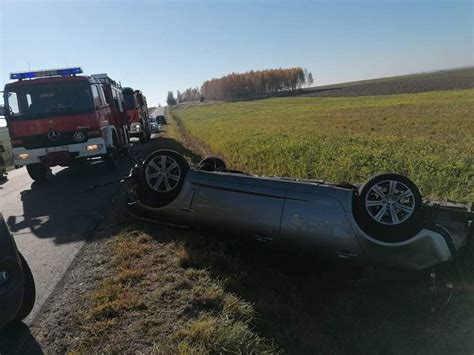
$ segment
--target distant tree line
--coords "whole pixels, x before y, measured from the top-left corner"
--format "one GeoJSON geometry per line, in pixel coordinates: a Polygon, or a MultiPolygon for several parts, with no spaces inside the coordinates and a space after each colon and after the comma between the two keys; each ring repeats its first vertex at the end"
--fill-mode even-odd
{"type": "Polygon", "coordinates": [[[197,87],[195,88],[189,88],[187,89],[183,92],[177,91],[177,99],[178,103],[186,102],[199,101],[203,101],[204,98],[202,97],[200,89],[197,87]]]}
{"type": "Polygon", "coordinates": [[[278,92],[287,91],[298,89],[306,85],[309,86],[313,83],[313,78],[311,73],[299,67],[284,69],[273,69],[258,71],[252,71],[244,73],[233,73],[220,78],[207,81],[201,86],[201,93],[207,100],[229,100],[251,98],[261,96],[270,95],[278,92]]]}
{"type": "Polygon", "coordinates": [[[312,74],[305,69],[298,67],[283,69],[271,69],[259,71],[252,71],[244,73],[233,73],[217,79],[208,80],[204,82],[201,88],[189,88],[182,92],[178,91],[176,100],[172,91],[168,92],[167,105],[185,102],[211,100],[233,100],[253,98],[269,95],[280,92],[296,90],[306,86],[311,86],[314,80],[312,74]]]}

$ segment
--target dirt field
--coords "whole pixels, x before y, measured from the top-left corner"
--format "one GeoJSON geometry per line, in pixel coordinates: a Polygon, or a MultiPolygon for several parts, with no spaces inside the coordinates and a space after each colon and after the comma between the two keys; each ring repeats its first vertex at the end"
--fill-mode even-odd
{"type": "Polygon", "coordinates": [[[423,92],[474,88],[474,67],[461,69],[441,71],[437,72],[409,75],[361,81],[322,86],[306,89],[301,96],[316,97],[333,97],[356,96],[379,95],[385,95],[423,92]]]}

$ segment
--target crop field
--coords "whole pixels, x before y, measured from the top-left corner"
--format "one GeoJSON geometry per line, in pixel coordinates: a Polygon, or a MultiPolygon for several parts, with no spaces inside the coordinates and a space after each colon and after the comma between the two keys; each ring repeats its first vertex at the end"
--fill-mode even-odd
{"type": "Polygon", "coordinates": [[[463,89],[474,88],[474,67],[463,68],[425,73],[407,75],[344,83],[316,87],[304,89],[304,96],[338,97],[343,96],[387,95],[391,94],[410,93],[444,90],[463,89]]]}
{"type": "Polygon", "coordinates": [[[202,106],[192,106],[173,110],[174,115],[182,122],[190,133],[213,151],[226,159],[228,166],[257,174],[319,179],[360,183],[375,173],[392,171],[407,175],[417,183],[425,197],[466,201],[474,201],[474,126],[471,121],[474,110],[474,89],[393,95],[327,98],[309,97],[274,98],[249,102],[225,103],[202,106]]]}

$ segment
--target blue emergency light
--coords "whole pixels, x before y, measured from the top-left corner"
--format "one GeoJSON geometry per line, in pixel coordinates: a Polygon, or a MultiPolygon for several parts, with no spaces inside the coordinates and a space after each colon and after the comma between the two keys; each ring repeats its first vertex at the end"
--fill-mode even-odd
{"type": "Polygon", "coordinates": [[[80,67],[72,67],[74,68],[55,69],[51,70],[37,71],[30,72],[10,73],[10,79],[15,80],[29,79],[36,78],[46,77],[59,76],[67,76],[79,74],[84,73],[80,67]]]}

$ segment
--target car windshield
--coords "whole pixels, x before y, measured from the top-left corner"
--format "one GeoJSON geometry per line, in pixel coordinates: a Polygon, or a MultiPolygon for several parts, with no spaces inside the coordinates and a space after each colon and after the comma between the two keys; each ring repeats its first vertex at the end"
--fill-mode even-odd
{"type": "Polygon", "coordinates": [[[18,87],[13,89],[10,89],[5,92],[5,104],[9,113],[9,119],[21,119],[36,118],[39,116],[49,116],[57,114],[62,114],[70,112],[81,112],[91,110],[93,106],[90,91],[89,83],[74,83],[56,84],[44,84],[18,87]]]}
{"type": "Polygon", "coordinates": [[[125,105],[127,110],[135,108],[135,101],[133,93],[128,95],[124,95],[125,105]]]}

